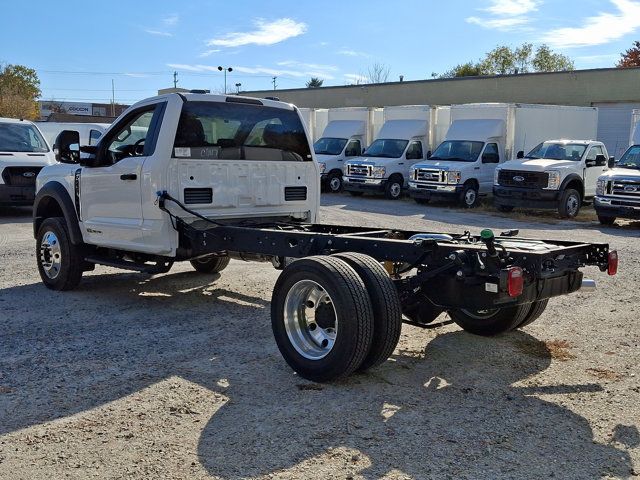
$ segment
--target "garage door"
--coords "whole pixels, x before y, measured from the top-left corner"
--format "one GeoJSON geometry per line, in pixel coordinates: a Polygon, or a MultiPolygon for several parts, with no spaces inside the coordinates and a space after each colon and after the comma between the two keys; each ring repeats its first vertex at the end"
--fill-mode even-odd
{"type": "Polygon", "coordinates": [[[597,140],[601,140],[605,144],[610,155],[620,158],[629,145],[632,111],[635,109],[640,109],[640,103],[596,103],[593,105],[599,108],[598,127],[597,140]]]}

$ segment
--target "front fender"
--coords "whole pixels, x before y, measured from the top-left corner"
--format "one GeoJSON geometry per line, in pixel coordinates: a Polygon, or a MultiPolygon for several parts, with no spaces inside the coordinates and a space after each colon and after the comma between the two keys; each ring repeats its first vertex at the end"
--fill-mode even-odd
{"type": "Polygon", "coordinates": [[[33,212],[33,221],[34,237],[36,237],[41,224],[46,218],[52,216],[47,214],[54,211],[56,216],[61,212],[66,222],[69,235],[72,243],[77,245],[83,243],[83,239],[79,224],[76,204],[65,187],[60,183],[56,181],[49,181],[39,190],[34,201],[33,212]],[[55,202],[59,209],[55,209],[54,205],[50,202],[55,202]]]}

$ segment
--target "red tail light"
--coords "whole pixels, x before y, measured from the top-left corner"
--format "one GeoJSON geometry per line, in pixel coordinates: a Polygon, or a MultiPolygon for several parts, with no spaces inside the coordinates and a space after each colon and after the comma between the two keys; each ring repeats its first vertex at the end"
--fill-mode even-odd
{"type": "Polygon", "coordinates": [[[524,282],[524,273],[522,268],[518,267],[512,267],[508,269],[507,283],[508,293],[510,297],[516,297],[520,296],[523,292],[524,282]]]}
{"type": "Polygon", "coordinates": [[[608,266],[607,271],[610,276],[613,276],[617,274],[619,260],[617,251],[613,250],[615,251],[610,251],[608,255],[608,266]]]}

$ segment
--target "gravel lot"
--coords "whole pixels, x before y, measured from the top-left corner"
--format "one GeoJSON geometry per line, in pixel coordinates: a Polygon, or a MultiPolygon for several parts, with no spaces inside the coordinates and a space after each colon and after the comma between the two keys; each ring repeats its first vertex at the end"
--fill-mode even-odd
{"type": "Polygon", "coordinates": [[[29,209],[0,209],[0,479],[115,478],[281,478],[286,479],[343,478],[627,478],[640,475],[640,241],[640,223],[605,229],[590,221],[560,223],[547,217],[533,224],[533,217],[503,215],[340,195],[323,198],[322,221],[439,231],[521,228],[522,236],[608,242],[621,252],[621,273],[613,279],[592,268],[586,273],[599,282],[597,293],[571,295],[553,301],[541,319],[523,331],[491,340],[468,335],[453,325],[430,331],[406,326],[393,358],[377,369],[336,384],[314,385],[294,375],[280,356],[272,337],[269,314],[270,291],[278,273],[269,265],[234,262],[217,277],[195,274],[188,265],[177,265],[170,273],[152,277],[100,267],[86,276],[78,291],[53,293],[41,285],[35,266],[29,209]]]}

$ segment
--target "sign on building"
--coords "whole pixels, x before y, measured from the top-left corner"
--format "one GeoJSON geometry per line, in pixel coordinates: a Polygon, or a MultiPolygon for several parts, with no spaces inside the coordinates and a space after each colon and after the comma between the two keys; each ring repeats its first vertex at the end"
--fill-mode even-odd
{"type": "Polygon", "coordinates": [[[40,104],[40,109],[41,117],[44,118],[48,117],[52,113],[65,113],[77,115],[92,115],[92,103],[66,102],[43,101],[40,104]]]}

